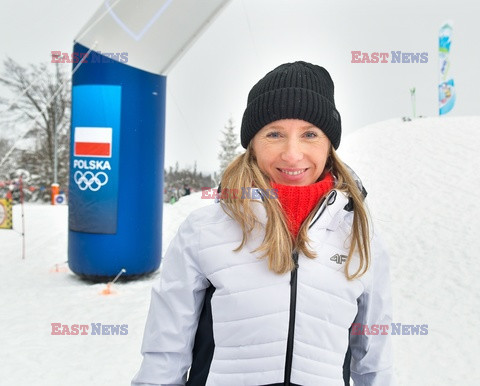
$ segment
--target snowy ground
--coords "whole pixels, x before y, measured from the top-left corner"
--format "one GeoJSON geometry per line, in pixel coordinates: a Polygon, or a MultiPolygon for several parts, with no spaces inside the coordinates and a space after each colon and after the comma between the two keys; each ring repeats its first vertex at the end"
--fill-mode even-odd
{"type": "MultiPolygon", "coordinates": [[[[459,118],[426,118],[404,123],[399,120],[391,120],[368,126],[343,139],[339,153],[362,178],[368,191],[371,212],[389,247],[392,259],[392,282],[394,293],[394,321],[406,324],[428,324],[428,336],[394,336],[397,385],[480,385],[480,375],[476,361],[480,339],[476,328],[479,324],[480,292],[479,265],[476,258],[480,249],[480,207],[477,202],[480,182],[480,117],[459,118]]],[[[84,283],[68,270],[62,273],[67,257],[67,208],[26,204],[26,260],[21,259],[20,206],[14,206],[14,230],[0,230],[0,385],[101,386],[127,385],[141,363],[140,348],[152,283],[159,274],[131,283],[114,285],[115,294],[106,296],[100,294],[106,285],[84,283]],[[128,335],[101,335],[51,336],[51,323],[70,324],[128,324],[128,335]],[[55,272],[55,264],[60,264],[59,272],[55,272]]],[[[202,200],[199,193],[183,198],[176,205],[164,204],[164,250],[181,222],[193,208],[210,204],[212,200],[202,200]]]]}

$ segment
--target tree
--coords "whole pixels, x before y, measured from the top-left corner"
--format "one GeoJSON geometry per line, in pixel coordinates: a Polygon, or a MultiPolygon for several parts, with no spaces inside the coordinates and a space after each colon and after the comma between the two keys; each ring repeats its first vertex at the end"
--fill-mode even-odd
{"type": "Polygon", "coordinates": [[[239,142],[235,129],[232,118],[230,118],[227,123],[224,127],[223,136],[224,136],[220,143],[222,149],[218,156],[220,163],[220,177],[226,168],[234,158],[240,154],[238,150],[239,142]]]}
{"type": "Polygon", "coordinates": [[[19,163],[21,167],[29,171],[35,178],[35,184],[49,186],[52,182],[57,182],[65,188],[68,184],[69,155],[70,121],[71,95],[70,90],[70,74],[59,64],[46,64],[23,66],[8,57],[3,63],[4,67],[0,77],[0,83],[8,88],[13,95],[13,101],[4,99],[0,101],[8,109],[2,113],[7,115],[11,123],[15,123],[16,128],[24,126],[21,134],[19,133],[16,139],[27,138],[32,138],[33,145],[27,149],[21,151],[19,163]],[[55,174],[55,147],[58,161],[57,176],[55,174]]]}
{"type": "MultiPolygon", "coordinates": [[[[15,157],[10,157],[12,158],[7,159],[4,165],[3,172],[0,172],[0,182],[3,180],[8,180],[8,173],[14,170],[16,167],[15,157]]],[[[0,138],[0,161],[11,148],[13,145],[13,141],[7,138],[0,138]]]]}
{"type": "Polygon", "coordinates": [[[203,173],[197,171],[197,164],[195,160],[193,170],[190,166],[180,169],[178,161],[175,164],[175,170],[171,165],[168,170],[164,170],[164,201],[169,202],[173,194],[177,199],[182,196],[187,188],[193,191],[199,191],[206,188],[211,188],[215,186],[215,183],[212,179],[211,175],[203,175],[203,173]]]}

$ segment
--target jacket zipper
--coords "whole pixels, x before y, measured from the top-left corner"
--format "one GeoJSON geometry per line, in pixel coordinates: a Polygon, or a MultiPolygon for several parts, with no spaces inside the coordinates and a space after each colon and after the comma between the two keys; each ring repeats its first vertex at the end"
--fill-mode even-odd
{"type": "MultiPolygon", "coordinates": [[[[287,345],[285,369],[284,380],[284,386],[290,386],[291,373],[292,367],[293,353],[294,339],[295,325],[296,309],[297,289],[298,261],[298,252],[294,251],[292,255],[295,265],[295,269],[291,272],[290,291],[290,307],[289,324],[287,340],[287,345]]],[[[309,226],[309,230],[323,213],[327,205],[331,205],[335,200],[337,192],[334,190],[328,194],[321,206],[318,214],[309,226]]]]}
{"type": "Polygon", "coordinates": [[[297,287],[298,256],[298,252],[294,251],[292,256],[295,264],[295,269],[291,272],[290,291],[290,309],[289,324],[287,340],[286,362],[285,366],[284,385],[286,386],[290,385],[291,372],[292,366],[293,353],[294,337],[295,323],[296,309],[297,287]]]}

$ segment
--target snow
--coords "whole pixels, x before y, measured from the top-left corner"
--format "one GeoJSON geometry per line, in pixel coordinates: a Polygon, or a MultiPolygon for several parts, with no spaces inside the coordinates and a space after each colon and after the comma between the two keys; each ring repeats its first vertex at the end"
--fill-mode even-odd
{"type": "Polygon", "coordinates": [[[389,248],[392,262],[392,284],[394,303],[394,322],[409,324],[428,324],[428,336],[393,336],[398,385],[480,385],[480,373],[475,363],[480,343],[478,332],[480,283],[477,256],[480,249],[480,207],[477,202],[480,186],[480,117],[436,118],[419,119],[405,123],[400,120],[391,120],[364,127],[346,138],[345,143],[340,146],[342,159],[351,164],[362,179],[369,193],[368,199],[371,213],[389,248]]]}
{"type": "MultiPolygon", "coordinates": [[[[428,335],[393,336],[397,385],[480,385],[480,374],[475,362],[480,341],[477,333],[480,285],[478,264],[474,260],[480,249],[478,192],[480,181],[480,117],[419,118],[408,123],[395,119],[367,126],[344,138],[339,153],[362,179],[369,193],[368,200],[371,214],[389,249],[392,261],[392,283],[394,298],[394,322],[405,324],[428,324],[428,335]]],[[[140,347],[149,303],[151,284],[158,278],[158,273],[134,282],[114,284],[112,295],[100,295],[106,285],[85,283],[66,269],[67,251],[67,207],[29,204],[25,206],[26,238],[26,259],[22,261],[21,212],[19,205],[14,206],[14,230],[0,230],[0,360],[2,385],[128,385],[141,363],[140,347]],[[51,335],[51,323],[128,325],[128,335],[51,335]]],[[[163,252],[188,213],[198,207],[211,204],[213,200],[201,199],[201,193],[193,193],[173,205],[164,204],[163,252]]]]}

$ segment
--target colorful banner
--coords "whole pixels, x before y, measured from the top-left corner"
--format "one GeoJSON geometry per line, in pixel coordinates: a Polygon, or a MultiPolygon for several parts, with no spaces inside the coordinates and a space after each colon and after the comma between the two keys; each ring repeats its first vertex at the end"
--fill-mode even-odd
{"type": "Polygon", "coordinates": [[[446,22],[440,29],[439,36],[439,66],[440,71],[439,88],[439,116],[448,113],[454,106],[456,98],[454,82],[453,78],[450,72],[450,57],[449,59],[452,33],[452,25],[446,22]]]}
{"type": "Polygon", "coordinates": [[[73,102],[72,113],[72,135],[69,201],[69,228],[74,231],[81,232],[109,234],[115,234],[117,230],[117,215],[118,197],[120,133],[121,99],[121,86],[113,85],[74,85],[72,93],[73,102]]]}
{"type": "Polygon", "coordinates": [[[12,201],[9,199],[1,198],[0,201],[0,229],[12,229],[12,201]]]}

